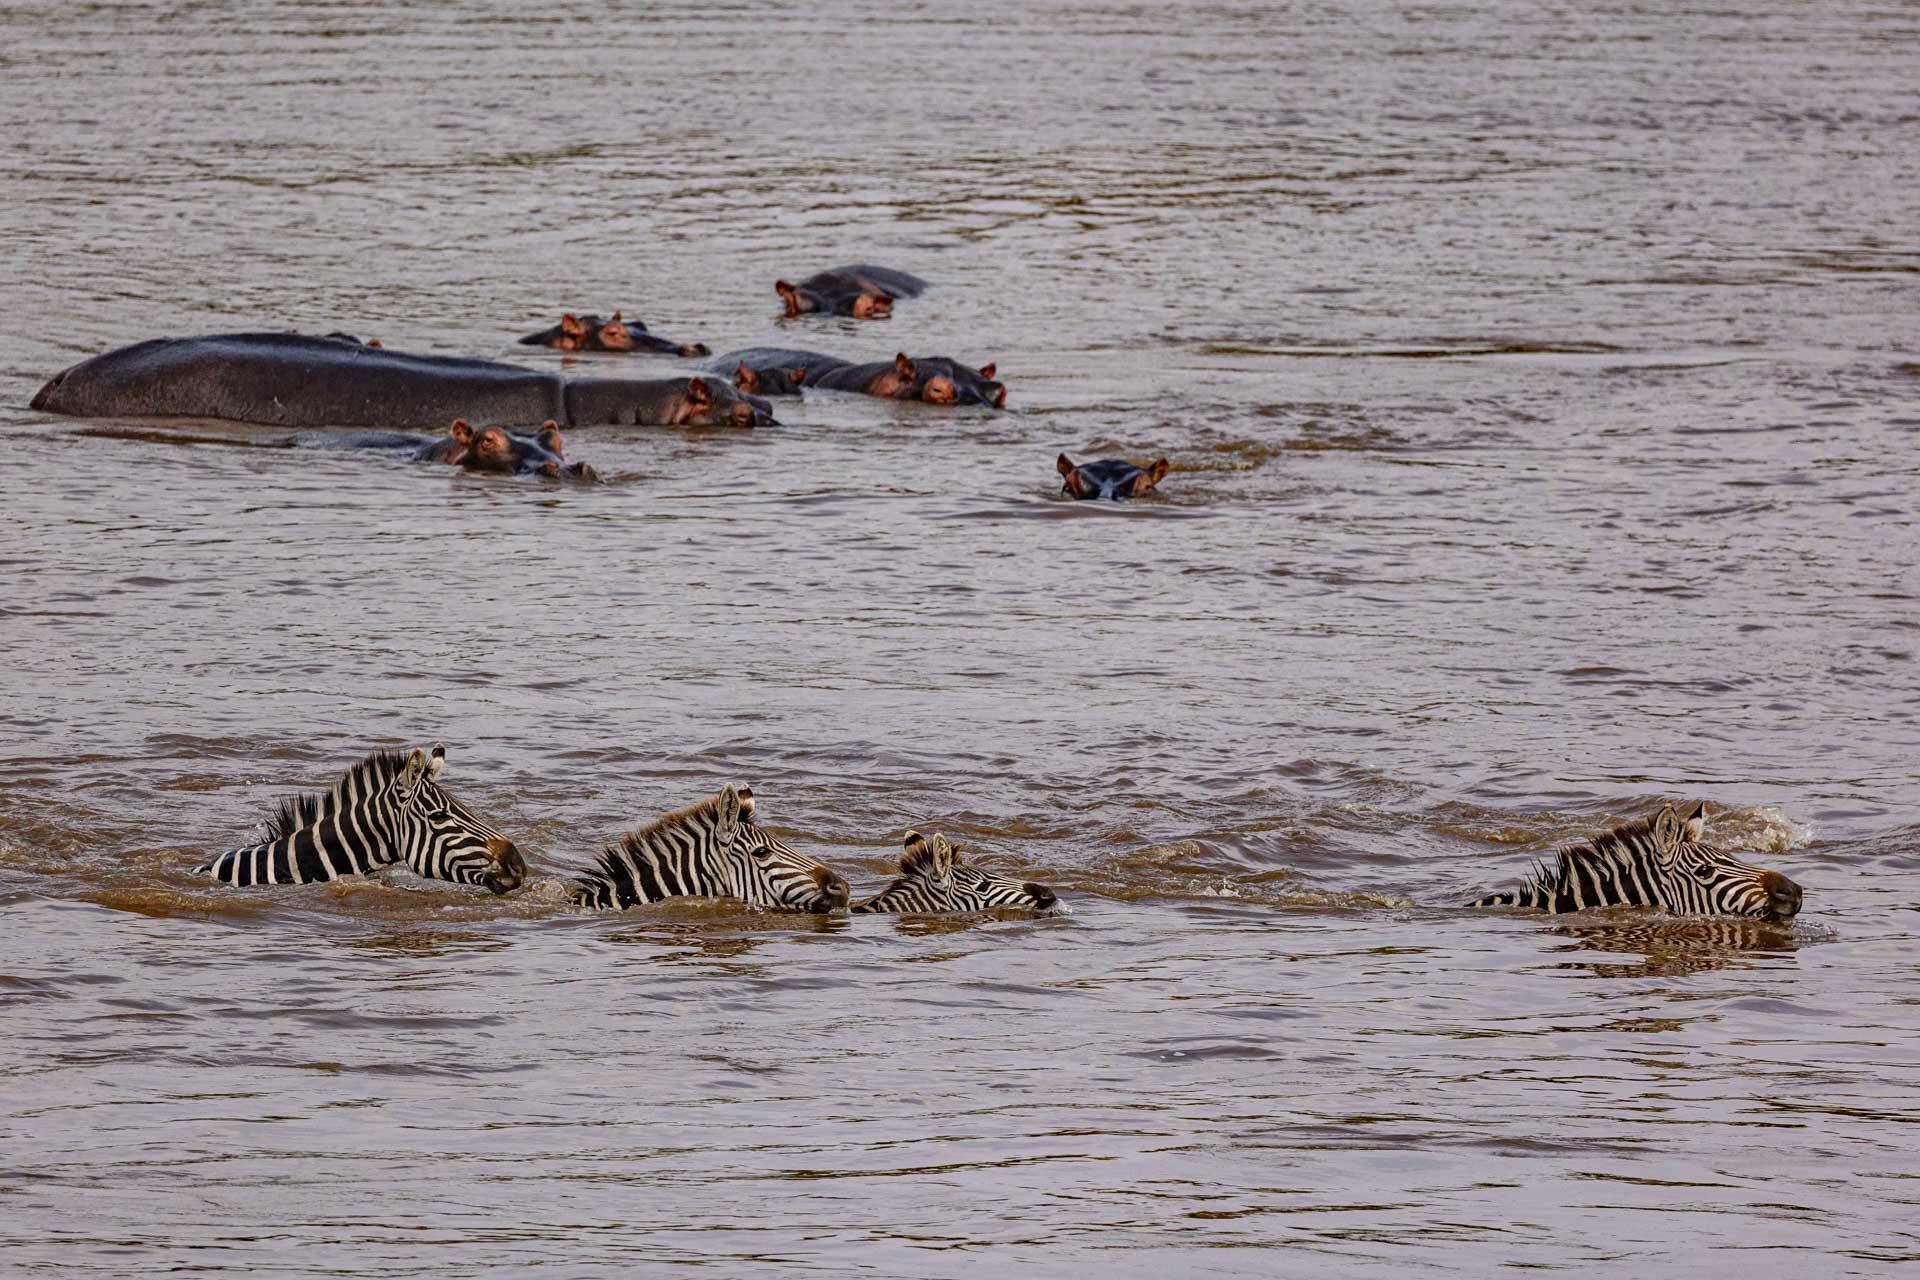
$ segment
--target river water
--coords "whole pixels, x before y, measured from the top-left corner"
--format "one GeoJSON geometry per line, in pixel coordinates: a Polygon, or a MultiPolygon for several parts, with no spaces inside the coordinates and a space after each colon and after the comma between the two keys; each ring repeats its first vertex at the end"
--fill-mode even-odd
{"type": "MultiPolygon", "coordinates": [[[[1920,354],[1920,18],[1902,5],[1744,6],[754,5],[26,3],[0,13],[0,431],[0,1270],[9,1275],[588,1276],[706,1268],[718,1276],[1619,1274],[1882,1275],[1920,1257],[1920,1006],[1916,985],[1920,354]],[[87,355],[151,336],[254,329],[347,330],[404,349],[562,363],[511,341],[565,311],[619,308],[678,340],[996,361],[1010,397],[1001,415],[818,395],[759,432],[582,429],[567,444],[612,482],[574,489],[341,454],[238,448],[272,433],[225,423],[116,439],[25,408],[42,380],[87,355]],[[734,779],[754,786],[765,823],[870,889],[910,826],[949,833],[986,863],[1054,885],[1074,913],[1044,920],[787,919],[703,904],[577,915],[557,886],[607,839],[734,779]],[[447,742],[449,788],[521,841],[538,880],[506,900],[408,879],[236,893],[188,872],[372,748],[447,742]],[[1458,909],[1565,840],[1696,797],[1712,805],[1711,838],[1808,887],[1792,931],[1612,914],[1561,921],[1458,909]],[[885,322],[779,318],[774,279],[868,260],[936,282],[885,322]],[[1058,498],[1061,453],[1173,460],[1161,499],[1124,506],[1058,498]]],[[[675,361],[593,356],[569,368],[666,375],[675,361]]]]}

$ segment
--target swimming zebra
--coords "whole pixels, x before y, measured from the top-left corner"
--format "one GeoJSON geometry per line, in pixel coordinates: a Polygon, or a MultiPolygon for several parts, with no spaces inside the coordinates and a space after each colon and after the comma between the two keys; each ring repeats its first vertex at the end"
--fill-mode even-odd
{"type": "Polygon", "coordinates": [[[850,907],[854,914],[880,913],[923,914],[983,911],[998,908],[1012,908],[1046,912],[1057,906],[1057,896],[1048,886],[1017,880],[963,863],[960,849],[938,833],[928,837],[911,830],[904,836],[904,850],[899,862],[900,876],[882,891],[850,907]]]}
{"type": "Polygon", "coordinates": [[[408,754],[376,752],[346,772],[330,791],[286,799],[267,829],[265,842],[231,851],[196,869],[229,885],[304,884],[369,873],[403,860],[421,877],[483,885],[499,895],[517,888],[525,878],[525,864],[515,844],[478,818],[437,784],[445,759],[445,746],[435,743],[431,755],[417,747],[408,754]]]}
{"type": "Polygon", "coordinates": [[[1720,915],[1750,917],[1778,923],[1790,922],[1801,906],[1802,889],[1780,872],[1755,868],[1701,842],[1707,809],[1701,802],[1683,820],[1668,803],[1651,819],[1627,823],[1581,844],[1561,848],[1554,868],[1537,864],[1533,878],[1517,890],[1485,896],[1467,905],[1524,907],[1552,914],[1619,905],[1650,905],[1678,915],[1720,915]]]}
{"type": "Polygon", "coordinates": [[[569,898],[577,905],[601,909],[621,909],[674,897],[736,898],[753,907],[825,914],[848,905],[848,883],[827,867],[759,828],[753,821],[754,796],[750,788],[728,785],[716,796],[664,816],[602,850],[596,866],[569,886],[569,898]]]}

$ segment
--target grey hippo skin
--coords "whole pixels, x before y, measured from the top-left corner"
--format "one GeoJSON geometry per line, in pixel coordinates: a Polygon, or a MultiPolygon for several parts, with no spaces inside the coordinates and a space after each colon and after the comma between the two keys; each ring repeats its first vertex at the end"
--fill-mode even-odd
{"type": "Polygon", "coordinates": [[[437,439],[417,434],[383,431],[317,431],[300,433],[276,444],[284,448],[336,450],[363,449],[402,453],[414,461],[448,464],[473,471],[598,482],[598,474],[585,462],[567,463],[562,436],[556,423],[547,421],[537,433],[519,434],[497,427],[473,428],[464,420],[455,420],[446,435],[437,439]]]}
{"type": "Polygon", "coordinates": [[[440,429],[457,417],[479,426],[537,424],[549,419],[569,428],[602,425],[772,425],[769,404],[743,395],[720,379],[678,378],[655,380],[572,378],[487,360],[406,354],[337,337],[253,333],[150,340],[85,360],[54,377],[32,400],[35,410],[86,417],[204,417],[293,427],[348,426],[440,429]]]}
{"type": "Polygon", "coordinates": [[[1103,459],[1076,465],[1063,452],[1057,459],[1057,469],[1063,480],[1062,493],[1077,500],[1104,499],[1118,501],[1142,496],[1155,490],[1169,470],[1169,461],[1163,457],[1144,468],[1121,459],[1103,459]]]}
{"type": "Polygon", "coordinates": [[[918,297],[927,287],[927,282],[908,273],[870,265],[858,265],[838,268],[810,276],[796,285],[782,279],[776,283],[776,291],[782,299],[789,317],[816,312],[850,316],[861,319],[876,319],[890,317],[893,301],[899,297],[918,297]]]}
{"type": "Polygon", "coordinates": [[[800,395],[801,387],[835,369],[848,367],[851,362],[818,352],[779,348],[751,348],[731,352],[714,360],[706,367],[710,371],[730,378],[738,390],[748,394],[766,397],[800,395]]]}

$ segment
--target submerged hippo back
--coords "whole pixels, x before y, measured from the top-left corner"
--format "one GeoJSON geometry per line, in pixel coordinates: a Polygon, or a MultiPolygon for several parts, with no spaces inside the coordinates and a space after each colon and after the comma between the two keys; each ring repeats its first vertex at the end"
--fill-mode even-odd
{"type": "Polygon", "coordinates": [[[556,375],[485,360],[405,354],[341,339],[288,334],[254,333],[151,340],[83,361],[53,378],[34,398],[34,409],[77,416],[161,416],[204,417],[298,427],[323,425],[440,428],[458,416],[480,424],[526,424],[563,416],[562,382],[556,375]]]}

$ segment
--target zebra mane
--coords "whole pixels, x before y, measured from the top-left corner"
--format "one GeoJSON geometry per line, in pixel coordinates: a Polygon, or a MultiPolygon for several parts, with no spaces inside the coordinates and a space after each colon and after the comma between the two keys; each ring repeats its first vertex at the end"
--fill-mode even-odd
{"type": "Polygon", "coordinates": [[[281,801],[275,814],[266,826],[262,843],[274,843],[316,823],[332,812],[342,789],[348,781],[357,777],[368,782],[382,782],[398,775],[407,762],[407,754],[391,751],[375,751],[360,763],[350,768],[330,790],[287,797],[281,801]]]}
{"type": "Polygon", "coordinates": [[[1615,862],[1638,857],[1632,841],[1638,838],[1652,839],[1659,814],[1652,818],[1629,821],[1579,843],[1562,846],[1556,852],[1556,859],[1551,869],[1545,862],[1536,862],[1529,887],[1549,894],[1568,883],[1575,865],[1602,861],[1615,862]]]}
{"type": "MultiPolygon", "coordinates": [[[[642,827],[622,835],[616,844],[602,849],[591,874],[606,877],[616,876],[621,865],[619,858],[621,853],[642,854],[648,850],[656,836],[665,830],[683,825],[696,818],[716,814],[724,797],[720,793],[663,815],[642,827]]],[[[741,821],[746,824],[752,820],[752,798],[750,789],[742,789],[738,792],[741,804],[741,821]]]]}

